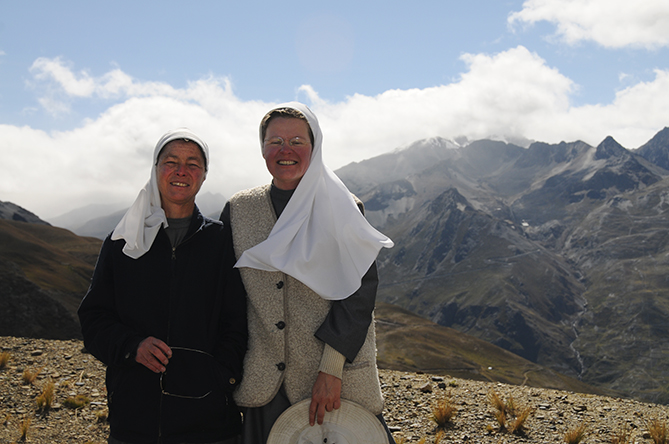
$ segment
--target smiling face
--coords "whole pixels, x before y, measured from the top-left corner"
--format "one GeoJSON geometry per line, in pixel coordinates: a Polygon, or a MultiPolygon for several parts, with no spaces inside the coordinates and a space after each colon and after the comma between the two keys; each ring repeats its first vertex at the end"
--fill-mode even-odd
{"type": "Polygon", "coordinates": [[[309,133],[309,127],[306,121],[297,118],[285,117],[275,117],[270,122],[265,133],[262,152],[268,169],[273,178],[273,182],[276,187],[283,190],[291,190],[295,189],[306,172],[310,163],[312,148],[309,133]]]}
{"type": "Polygon", "coordinates": [[[157,178],[162,207],[168,218],[181,218],[191,216],[194,206],[195,198],[206,177],[205,162],[201,149],[196,143],[183,140],[175,140],[165,145],[160,154],[157,163],[157,178]]]}

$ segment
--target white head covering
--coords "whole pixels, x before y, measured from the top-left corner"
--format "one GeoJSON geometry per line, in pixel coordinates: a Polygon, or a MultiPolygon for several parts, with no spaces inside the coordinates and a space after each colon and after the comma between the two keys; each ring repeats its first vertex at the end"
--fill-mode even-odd
{"type": "Polygon", "coordinates": [[[205,142],[186,128],[178,128],[168,132],[161,137],[154,150],[151,177],[139,194],[135,201],[118,224],[112,234],[111,240],[125,239],[126,243],[123,250],[126,255],[134,259],[141,257],[150,249],[161,225],[168,227],[167,218],[161,206],[161,201],[157,179],[157,163],[159,154],[165,145],[172,141],[179,139],[185,139],[197,143],[202,150],[205,160],[205,170],[209,164],[209,150],[205,142]]]}
{"type": "MultiPolygon", "coordinates": [[[[322,162],[322,134],[317,118],[306,105],[296,102],[290,102],[273,108],[293,108],[304,114],[314,135],[314,141],[310,164],[288,203],[266,240],[243,253],[235,266],[253,268],[268,271],[281,271],[300,281],[325,299],[338,300],[347,298],[360,287],[362,277],[373,263],[382,247],[391,248],[394,244],[390,239],[373,228],[359,210],[350,192],[337,176],[322,162]]],[[[260,138],[263,145],[262,128],[260,138]]]]}

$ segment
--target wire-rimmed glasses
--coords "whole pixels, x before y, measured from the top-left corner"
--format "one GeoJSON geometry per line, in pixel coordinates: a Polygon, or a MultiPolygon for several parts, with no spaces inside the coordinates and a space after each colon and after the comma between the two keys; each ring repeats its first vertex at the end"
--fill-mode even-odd
{"type": "MultiPolygon", "coordinates": [[[[287,141],[289,146],[293,148],[297,148],[306,147],[310,142],[306,139],[297,136],[292,138],[287,141]]],[[[273,137],[264,140],[264,145],[267,147],[283,147],[286,142],[283,138],[279,137],[273,137]]]]}
{"type": "Polygon", "coordinates": [[[160,374],[160,382],[161,394],[184,399],[203,399],[212,393],[213,377],[213,369],[214,357],[210,353],[200,350],[184,347],[170,347],[173,353],[169,363],[166,367],[165,371],[160,374]],[[211,373],[207,378],[207,372],[211,373]]]}

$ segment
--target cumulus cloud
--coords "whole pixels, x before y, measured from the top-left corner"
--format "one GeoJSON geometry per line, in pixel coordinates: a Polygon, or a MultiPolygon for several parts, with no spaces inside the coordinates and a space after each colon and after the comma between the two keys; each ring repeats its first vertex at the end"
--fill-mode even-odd
{"type": "Polygon", "coordinates": [[[89,74],[84,71],[79,73],[75,73],[58,58],[53,59],[43,58],[38,58],[33,64],[30,69],[35,79],[44,82],[51,79],[59,85],[67,95],[82,97],[90,97],[93,93],[99,87],[96,83],[95,79],[91,78],[89,74]]]}
{"type": "MultiPolygon", "coordinates": [[[[153,147],[163,133],[175,127],[187,126],[206,140],[211,148],[211,169],[202,190],[229,196],[239,190],[270,181],[261,155],[257,131],[262,115],[277,103],[239,100],[227,78],[206,77],[179,89],[160,82],[142,82],[117,69],[97,78],[73,70],[58,59],[41,59],[33,73],[35,82],[50,82],[62,97],[109,97],[117,95],[105,112],[72,130],[49,133],[27,127],[0,125],[0,151],[14,154],[4,157],[9,163],[0,182],[1,198],[23,206],[43,217],[51,217],[91,203],[130,203],[149,177],[153,147]]],[[[309,84],[300,87],[296,98],[308,103],[319,118],[324,134],[324,160],[333,169],[385,153],[420,139],[436,136],[474,140],[489,137],[509,140],[532,139],[551,143],[579,140],[595,145],[610,135],[628,148],[637,148],[665,126],[669,110],[669,70],[656,70],[652,81],[635,84],[618,92],[613,103],[575,107],[569,99],[578,86],[536,54],[520,46],[494,54],[465,54],[461,57],[464,67],[462,74],[448,84],[424,89],[390,90],[376,96],[355,95],[336,103],[325,101],[309,84]]]]}
{"type": "Polygon", "coordinates": [[[59,57],[51,59],[42,57],[34,61],[30,69],[33,79],[31,85],[44,92],[39,101],[44,108],[52,114],[58,115],[69,111],[71,99],[80,98],[90,98],[117,99],[131,97],[141,97],[158,96],[171,97],[188,96],[192,91],[188,90],[184,91],[175,89],[169,85],[159,82],[139,82],[119,69],[115,69],[99,77],[95,77],[84,71],[74,72],[72,68],[59,57]]]}
{"type": "Polygon", "coordinates": [[[621,0],[525,0],[521,11],[510,14],[508,21],[512,27],[522,24],[534,24],[541,21],[551,22],[557,26],[556,34],[570,44],[582,41],[593,41],[607,48],[642,47],[650,49],[669,46],[669,3],[665,0],[641,0],[637,1],[621,0]]]}

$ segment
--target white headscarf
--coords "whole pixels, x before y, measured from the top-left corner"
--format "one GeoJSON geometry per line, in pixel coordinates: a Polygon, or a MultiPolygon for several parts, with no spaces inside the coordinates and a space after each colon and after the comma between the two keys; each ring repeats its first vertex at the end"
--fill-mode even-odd
{"type": "MultiPolygon", "coordinates": [[[[266,240],[243,253],[235,266],[253,268],[268,271],[281,271],[300,281],[325,299],[338,300],[347,298],[360,287],[362,277],[373,263],[382,247],[390,248],[394,245],[392,241],[369,224],[358,208],[350,192],[337,176],[322,162],[322,134],[317,118],[306,105],[296,102],[290,102],[273,108],[293,108],[304,114],[314,135],[314,141],[310,164],[288,203],[266,240]]],[[[260,141],[263,146],[263,137],[261,128],[260,141]]]]}
{"type": "Polygon", "coordinates": [[[172,141],[179,139],[185,139],[195,142],[201,147],[205,160],[205,170],[209,164],[209,150],[205,142],[186,128],[178,128],[168,132],[162,136],[156,145],[153,155],[153,161],[150,179],[141,191],[135,201],[118,224],[112,234],[111,240],[125,239],[126,243],[123,250],[126,255],[134,259],[141,257],[150,249],[156,237],[161,225],[168,227],[167,217],[161,206],[161,201],[157,179],[157,163],[159,154],[165,145],[172,141]]]}

